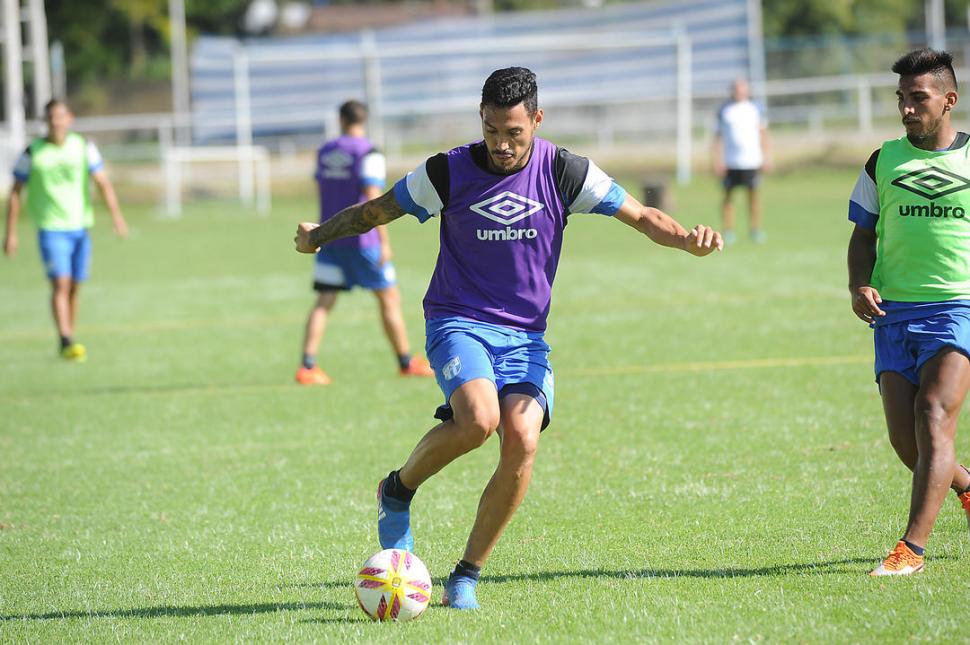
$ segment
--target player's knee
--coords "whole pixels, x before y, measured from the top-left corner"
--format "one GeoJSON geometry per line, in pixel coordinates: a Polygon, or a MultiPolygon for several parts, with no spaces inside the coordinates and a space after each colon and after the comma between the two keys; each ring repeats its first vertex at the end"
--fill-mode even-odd
{"type": "Polygon", "coordinates": [[[942,432],[953,417],[956,412],[942,397],[931,395],[918,397],[915,405],[917,418],[932,436],[938,432],[942,432]]]}
{"type": "Polygon", "coordinates": [[[536,429],[530,428],[517,428],[513,426],[508,428],[503,428],[503,439],[502,452],[504,456],[511,458],[523,463],[530,463],[534,460],[538,447],[539,437],[539,433],[536,429]]]}
{"type": "Polygon", "coordinates": [[[482,404],[471,406],[460,415],[456,415],[455,420],[464,433],[472,449],[481,445],[496,431],[499,424],[499,415],[497,407],[482,404]]]}

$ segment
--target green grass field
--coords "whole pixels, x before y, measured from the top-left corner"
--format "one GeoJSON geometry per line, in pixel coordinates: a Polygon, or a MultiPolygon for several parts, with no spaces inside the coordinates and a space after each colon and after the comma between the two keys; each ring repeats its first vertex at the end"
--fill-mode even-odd
{"type": "MultiPolygon", "coordinates": [[[[356,606],[351,580],[359,564],[376,550],[374,487],[429,427],[441,395],[432,381],[399,380],[369,293],[353,293],[339,302],[320,358],[336,383],[321,390],[292,385],[310,293],[310,260],[291,251],[294,222],[313,217],[312,196],[276,202],[273,217],[259,220],[230,203],[199,204],[178,221],[166,221],[149,209],[128,208],[133,237],[125,243],[112,238],[106,216],[96,228],[94,274],[84,293],[77,337],[90,349],[86,365],[58,361],[32,231],[24,225],[21,255],[0,267],[0,642],[68,641],[575,642],[685,641],[968,642],[964,596],[970,559],[966,521],[954,498],[948,499],[930,544],[927,572],[907,579],[870,579],[866,574],[902,534],[911,479],[890,449],[871,372],[871,332],[850,313],[845,278],[846,205],[856,172],[805,170],[769,178],[764,191],[770,243],[760,247],[741,240],[719,256],[698,259],[653,245],[630,229],[598,216],[575,217],[568,228],[548,333],[557,380],[555,419],[541,442],[532,489],[484,572],[478,613],[458,613],[435,606],[413,624],[371,624],[356,606]]],[[[413,509],[418,552],[439,583],[461,554],[480,492],[498,459],[496,440],[453,464],[420,490],[413,509]]],[[[391,226],[412,343],[423,346],[420,302],[437,254],[437,225],[406,220],[391,226]]],[[[717,188],[702,178],[688,190],[677,190],[675,215],[685,224],[716,222],[717,188]]],[[[966,428],[958,452],[970,459],[966,428]]]]}

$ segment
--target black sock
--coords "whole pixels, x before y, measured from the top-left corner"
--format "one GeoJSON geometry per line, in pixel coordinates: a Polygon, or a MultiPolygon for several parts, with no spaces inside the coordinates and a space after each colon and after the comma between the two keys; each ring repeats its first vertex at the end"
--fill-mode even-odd
{"type": "Polygon", "coordinates": [[[66,348],[72,344],[72,338],[69,336],[65,336],[61,335],[60,338],[60,344],[62,350],[66,348]]]}
{"type": "Polygon", "coordinates": [[[412,354],[408,353],[406,354],[402,354],[398,355],[399,367],[402,369],[407,369],[411,362],[412,358],[412,354]]]}
{"type": "Polygon", "coordinates": [[[481,572],[481,568],[470,563],[462,559],[457,564],[452,575],[471,578],[476,581],[479,579],[481,572]]]}
{"type": "Polygon", "coordinates": [[[304,353],[303,355],[302,364],[304,368],[309,369],[313,369],[316,364],[316,360],[314,355],[304,353]]]}
{"type": "Polygon", "coordinates": [[[383,495],[407,503],[411,501],[416,491],[406,487],[401,483],[398,470],[390,472],[383,485],[383,495]]]}
{"type": "Polygon", "coordinates": [[[919,556],[923,556],[925,549],[914,544],[904,539],[902,540],[910,550],[912,550],[915,554],[919,556]]]}

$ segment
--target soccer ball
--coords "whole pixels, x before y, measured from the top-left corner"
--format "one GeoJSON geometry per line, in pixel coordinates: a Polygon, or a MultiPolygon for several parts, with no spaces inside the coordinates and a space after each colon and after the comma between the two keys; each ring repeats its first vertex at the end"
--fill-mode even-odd
{"type": "Polygon", "coordinates": [[[356,597],[361,608],[372,620],[408,621],[421,615],[430,603],[432,586],[430,576],[426,567],[413,553],[397,549],[388,549],[376,553],[365,562],[357,574],[355,582],[356,597]]]}

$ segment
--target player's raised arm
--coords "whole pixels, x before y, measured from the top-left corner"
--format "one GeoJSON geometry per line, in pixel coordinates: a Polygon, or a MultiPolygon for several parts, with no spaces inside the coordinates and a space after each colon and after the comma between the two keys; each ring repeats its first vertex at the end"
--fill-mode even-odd
{"type": "Polygon", "coordinates": [[[380,225],[386,224],[402,216],[405,212],[394,196],[393,191],[389,191],[375,199],[345,208],[322,224],[307,222],[299,223],[294,241],[297,251],[303,253],[314,253],[322,246],[335,239],[362,234],[380,225]]]}
{"type": "Polygon", "coordinates": [[[614,217],[644,234],[656,243],[668,247],[682,249],[696,256],[705,256],[716,250],[723,250],[723,241],[720,233],[708,226],[698,225],[688,231],[669,215],[658,209],[642,205],[628,194],[614,217]]]}

